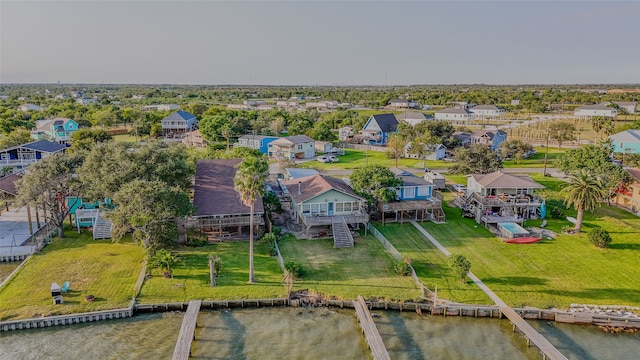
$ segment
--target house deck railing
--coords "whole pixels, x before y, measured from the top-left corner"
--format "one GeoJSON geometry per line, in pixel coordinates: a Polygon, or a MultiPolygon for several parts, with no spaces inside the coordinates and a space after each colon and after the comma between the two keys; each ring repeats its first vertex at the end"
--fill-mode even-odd
{"type": "Polygon", "coordinates": [[[369,219],[369,215],[363,212],[349,215],[318,216],[305,216],[301,218],[306,227],[317,226],[328,226],[332,224],[334,217],[343,217],[347,224],[351,224],[368,223],[369,219]]]}
{"type": "MultiPolygon", "coordinates": [[[[204,217],[195,217],[190,220],[191,225],[198,228],[230,227],[233,226],[250,226],[250,217],[248,214],[245,216],[221,217],[222,218],[204,217]]],[[[254,225],[265,225],[264,217],[262,213],[254,214],[254,225]]]]}
{"type": "Polygon", "coordinates": [[[0,166],[7,166],[24,165],[31,164],[39,160],[35,159],[0,159],[0,166]]]}
{"type": "Polygon", "coordinates": [[[542,198],[536,195],[509,195],[487,196],[483,196],[477,193],[472,193],[471,198],[484,206],[494,206],[498,207],[507,206],[540,206],[544,200],[542,198]]]}
{"type": "Polygon", "coordinates": [[[381,211],[402,211],[419,210],[438,209],[442,208],[442,200],[435,198],[419,200],[406,200],[383,203],[378,204],[378,209],[381,211]]]}

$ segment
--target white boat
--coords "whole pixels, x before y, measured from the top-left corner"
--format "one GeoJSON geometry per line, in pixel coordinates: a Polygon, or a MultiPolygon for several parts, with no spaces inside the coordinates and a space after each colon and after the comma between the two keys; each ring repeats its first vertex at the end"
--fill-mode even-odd
{"type": "Polygon", "coordinates": [[[569,217],[569,215],[566,219],[570,222],[575,225],[577,223],[577,219],[573,217],[569,217]]]}

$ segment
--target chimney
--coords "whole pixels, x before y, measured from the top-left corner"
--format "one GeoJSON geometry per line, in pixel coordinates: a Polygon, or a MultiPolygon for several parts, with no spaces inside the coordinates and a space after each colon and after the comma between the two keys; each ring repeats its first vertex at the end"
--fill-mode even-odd
{"type": "Polygon", "coordinates": [[[298,184],[298,195],[301,195],[301,181],[299,181],[298,184]]]}

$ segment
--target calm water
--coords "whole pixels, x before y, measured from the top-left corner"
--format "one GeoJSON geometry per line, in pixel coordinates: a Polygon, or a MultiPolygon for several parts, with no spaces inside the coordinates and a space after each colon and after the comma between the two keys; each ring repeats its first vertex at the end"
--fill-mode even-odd
{"type": "MultiPolygon", "coordinates": [[[[209,311],[200,313],[192,355],[197,359],[371,359],[353,311],[335,309],[263,308],[222,311],[209,311]]],[[[183,313],[144,314],[134,318],[54,328],[10,332],[0,334],[0,359],[73,359],[84,358],[107,359],[170,359],[181,324],[183,313]]],[[[507,320],[421,316],[408,312],[403,313],[379,311],[374,319],[392,359],[541,359],[536,348],[528,348],[521,334],[512,332],[507,320]]],[[[640,352],[640,335],[604,333],[592,327],[556,324],[549,326],[543,321],[532,324],[567,356],[572,359],[638,359],[640,352]]]]}

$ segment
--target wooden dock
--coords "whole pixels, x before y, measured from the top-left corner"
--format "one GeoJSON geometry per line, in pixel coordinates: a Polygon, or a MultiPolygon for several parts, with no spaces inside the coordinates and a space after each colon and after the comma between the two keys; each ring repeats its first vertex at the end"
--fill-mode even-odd
{"type": "Polygon", "coordinates": [[[173,360],[186,360],[190,357],[192,341],[194,341],[196,324],[198,315],[202,302],[201,300],[191,300],[189,302],[187,310],[184,316],[180,331],[174,351],[173,356],[173,360]]]}
{"type": "Polygon", "coordinates": [[[517,313],[511,307],[504,305],[506,306],[500,306],[500,311],[512,322],[514,331],[515,331],[516,327],[523,332],[527,340],[527,345],[530,345],[530,341],[534,343],[542,353],[544,359],[562,360],[567,358],[559,351],[543,336],[539,333],[517,313]]]}
{"type": "Polygon", "coordinates": [[[379,333],[367,306],[362,296],[358,295],[358,299],[352,302],[356,311],[356,315],[360,325],[365,335],[366,341],[371,351],[374,360],[381,360],[386,359],[390,360],[390,357],[379,333]]]}

